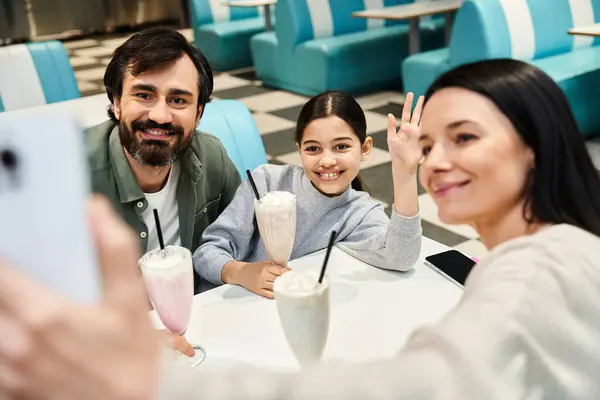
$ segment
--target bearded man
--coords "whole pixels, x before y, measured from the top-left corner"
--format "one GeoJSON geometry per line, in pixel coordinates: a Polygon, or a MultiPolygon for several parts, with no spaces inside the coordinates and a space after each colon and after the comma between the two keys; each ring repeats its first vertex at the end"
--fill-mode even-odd
{"type": "Polygon", "coordinates": [[[165,245],[179,245],[187,248],[193,253],[200,244],[202,234],[205,228],[214,221],[230,202],[241,181],[240,176],[219,140],[209,134],[195,131],[213,90],[213,73],[204,55],[175,30],[155,28],[135,34],[115,51],[104,76],[104,83],[111,105],[108,111],[110,120],[87,129],[87,142],[93,191],[109,198],[114,208],[137,233],[140,243],[140,253],[158,248],[159,243],[153,210],[158,210],[165,245]]]}

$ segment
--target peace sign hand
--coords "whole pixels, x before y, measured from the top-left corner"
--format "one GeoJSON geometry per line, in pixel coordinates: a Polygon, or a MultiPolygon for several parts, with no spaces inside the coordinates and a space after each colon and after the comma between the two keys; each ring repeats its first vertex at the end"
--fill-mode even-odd
{"type": "Polygon", "coordinates": [[[422,156],[422,151],[418,143],[420,132],[419,124],[424,101],[424,97],[420,95],[411,118],[411,113],[414,94],[411,92],[407,93],[402,113],[402,117],[399,129],[396,132],[396,119],[393,114],[388,114],[388,136],[387,138],[389,151],[392,159],[392,164],[400,166],[405,169],[410,174],[415,173],[422,156]]]}

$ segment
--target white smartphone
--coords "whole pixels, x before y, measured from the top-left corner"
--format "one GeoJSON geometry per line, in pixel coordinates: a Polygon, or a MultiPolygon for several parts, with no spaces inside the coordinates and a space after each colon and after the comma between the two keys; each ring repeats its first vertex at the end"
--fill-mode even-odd
{"type": "Polygon", "coordinates": [[[456,250],[450,250],[444,252],[432,255],[425,258],[425,264],[458,286],[464,289],[464,285],[469,274],[476,262],[460,252],[456,250]]]}
{"type": "Polygon", "coordinates": [[[7,113],[0,116],[0,258],[39,282],[78,302],[88,302],[98,300],[100,291],[100,279],[93,242],[86,215],[86,208],[90,193],[88,172],[83,133],[71,116],[58,114],[41,116],[14,116],[7,113]]]}

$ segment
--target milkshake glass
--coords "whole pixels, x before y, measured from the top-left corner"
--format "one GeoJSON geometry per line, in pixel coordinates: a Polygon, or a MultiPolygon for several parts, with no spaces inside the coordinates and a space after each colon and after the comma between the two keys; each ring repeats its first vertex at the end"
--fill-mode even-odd
{"type": "Polygon", "coordinates": [[[329,329],[329,283],[326,276],[320,285],[318,281],[318,274],[313,271],[306,273],[289,271],[276,279],[274,283],[274,292],[280,321],[288,343],[301,367],[315,363],[320,360],[326,346],[329,329]]]}
{"type": "MultiPolygon", "coordinates": [[[[167,246],[162,250],[158,249],[147,253],[138,261],[140,265],[148,293],[153,306],[166,329],[173,334],[184,335],[187,329],[191,314],[194,292],[193,266],[191,252],[186,248],[178,246],[167,246]]],[[[204,361],[206,354],[202,346],[192,345],[196,354],[190,358],[178,352],[178,357],[185,357],[190,367],[194,368],[204,361]]]]}
{"type": "Polygon", "coordinates": [[[292,252],[295,237],[297,213],[296,206],[296,197],[293,193],[282,191],[273,191],[266,194],[259,200],[254,200],[255,213],[261,238],[264,244],[268,255],[275,264],[284,266],[288,262],[292,252]]]}

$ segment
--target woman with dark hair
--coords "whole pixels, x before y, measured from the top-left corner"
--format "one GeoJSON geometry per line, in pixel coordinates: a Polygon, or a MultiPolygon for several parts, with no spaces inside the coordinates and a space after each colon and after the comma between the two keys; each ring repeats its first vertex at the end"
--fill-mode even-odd
{"type": "MultiPolygon", "coordinates": [[[[271,191],[285,191],[294,193],[297,198],[297,228],[291,259],[297,258],[325,248],[333,230],[337,233],[336,246],[366,263],[382,268],[404,271],[412,268],[419,257],[421,245],[421,223],[419,214],[416,172],[421,153],[417,140],[418,126],[423,99],[419,99],[411,119],[413,95],[409,93],[404,107],[401,128],[397,133],[395,118],[390,114],[388,121],[388,141],[391,155],[394,181],[394,202],[391,221],[385,213],[382,206],[365,193],[358,175],[361,164],[368,156],[372,146],[372,138],[368,137],[365,115],[361,107],[351,95],[337,91],[329,91],[311,98],[300,111],[295,136],[302,166],[288,165],[263,165],[251,173],[260,193],[264,194],[271,191]]],[[[288,270],[286,266],[275,265],[269,260],[254,220],[254,196],[249,182],[244,182],[239,188],[231,204],[203,234],[203,243],[193,255],[195,269],[201,277],[215,285],[226,283],[236,284],[265,297],[273,298],[272,287],[276,277],[288,270]]]]}
{"type": "MultiPolygon", "coordinates": [[[[421,180],[436,202],[442,222],[473,224],[491,253],[470,272],[461,301],[439,324],[416,331],[395,359],[359,365],[325,363],[295,375],[279,375],[264,371],[189,372],[169,369],[159,398],[206,399],[412,399],[594,399],[600,396],[600,202],[600,178],[591,163],[565,97],[559,87],[542,71],[523,62],[512,60],[489,60],[459,67],[441,76],[429,89],[423,112],[420,139],[425,157],[421,166],[421,180]]],[[[3,322],[28,327],[18,333],[5,327],[2,334],[6,349],[11,349],[10,343],[33,343],[21,358],[32,362],[8,364],[9,356],[0,355],[0,385],[6,380],[16,387],[46,396],[50,393],[73,395],[85,387],[94,396],[84,398],[116,399],[142,393],[137,398],[151,398],[156,391],[145,382],[154,382],[158,373],[147,365],[157,357],[131,331],[148,338],[154,333],[139,305],[136,322],[111,327],[107,321],[134,321],[130,304],[81,309],[22,281],[7,269],[0,270],[0,310],[6,310],[3,322]],[[56,350],[60,342],[95,344],[79,346],[79,352],[56,350]],[[40,321],[40,307],[45,307],[44,329],[28,320],[40,321]],[[110,375],[112,386],[104,385],[110,375]],[[38,348],[55,351],[34,352],[38,348]],[[114,365],[123,365],[114,372],[114,365]]],[[[141,282],[129,277],[136,268],[132,255],[128,266],[122,263],[105,272],[114,287],[123,290],[129,280],[133,291],[141,282]]],[[[117,249],[100,249],[100,254],[132,254],[125,245],[117,249]]],[[[112,231],[123,236],[123,229],[111,228],[98,238],[101,245],[112,231]]],[[[395,307],[392,315],[402,318],[402,309],[395,307]]],[[[98,222],[109,223],[111,218],[101,218],[98,222]]],[[[0,354],[10,353],[0,345],[0,354]]]]}

